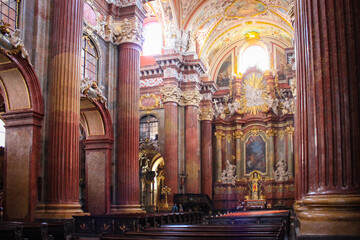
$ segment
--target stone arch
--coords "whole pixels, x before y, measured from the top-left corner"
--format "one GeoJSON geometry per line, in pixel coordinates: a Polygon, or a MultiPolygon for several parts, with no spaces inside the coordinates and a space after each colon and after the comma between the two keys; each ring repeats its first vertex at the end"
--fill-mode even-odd
{"type": "Polygon", "coordinates": [[[14,220],[33,220],[38,196],[37,179],[39,175],[40,161],[41,155],[40,150],[42,121],[44,113],[43,99],[40,84],[33,68],[26,59],[22,58],[21,54],[11,55],[5,55],[0,53],[0,90],[4,100],[5,112],[1,115],[5,122],[6,132],[5,168],[4,181],[4,207],[5,213],[4,218],[14,220]]]}
{"type": "Polygon", "coordinates": [[[85,148],[85,174],[86,196],[86,204],[88,207],[88,211],[92,214],[105,214],[109,213],[110,207],[111,166],[113,143],[113,131],[110,113],[103,103],[97,101],[93,101],[86,98],[81,98],[80,102],[81,120],[83,123],[86,138],[84,142],[85,148]]]}

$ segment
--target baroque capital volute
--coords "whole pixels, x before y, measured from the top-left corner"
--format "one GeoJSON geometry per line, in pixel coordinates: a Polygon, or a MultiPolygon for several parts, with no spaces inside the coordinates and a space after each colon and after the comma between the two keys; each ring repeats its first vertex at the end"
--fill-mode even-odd
{"type": "Polygon", "coordinates": [[[176,86],[168,86],[160,89],[160,91],[162,95],[162,99],[163,103],[170,102],[174,102],[179,103],[179,102],[181,99],[181,90],[176,86]]]}
{"type": "Polygon", "coordinates": [[[225,133],[222,131],[216,131],[214,134],[217,139],[224,139],[225,137],[225,133]]]}
{"type": "Polygon", "coordinates": [[[114,22],[114,26],[115,44],[130,43],[134,43],[139,45],[141,47],[144,41],[143,32],[143,24],[139,19],[139,18],[135,16],[135,17],[129,19],[127,18],[117,22],[114,22]]]}
{"type": "Polygon", "coordinates": [[[183,92],[182,96],[182,100],[184,104],[184,105],[189,106],[199,106],[199,104],[202,98],[202,96],[198,90],[197,89],[192,91],[187,91],[183,92]]]}
{"type": "Polygon", "coordinates": [[[214,112],[213,108],[208,106],[209,107],[204,107],[200,109],[199,118],[202,121],[207,120],[211,121],[212,120],[214,116],[214,112]]]}

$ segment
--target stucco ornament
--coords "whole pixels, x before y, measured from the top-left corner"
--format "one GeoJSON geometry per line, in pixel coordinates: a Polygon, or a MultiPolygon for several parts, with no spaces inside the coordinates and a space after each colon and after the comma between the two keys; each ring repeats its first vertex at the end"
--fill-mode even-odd
{"type": "Polygon", "coordinates": [[[108,100],[103,96],[102,89],[103,91],[103,87],[98,87],[98,86],[97,82],[92,80],[91,78],[86,77],[82,79],[80,86],[80,91],[82,95],[93,101],[101,101],[99,102],[104,103],[108,100]]]}
{"type": "Polygon", "coordinates": [[[221,174],[221,182],[225,183],[229,183],[235,186],[236,177],[235,172],[236,166],[230,163],[228,159],[226,162],[226,168],[221,174]]]}
{"type": "Polygon", "coordinates": [[[114,23],[115,44],[130,43],[135,43],[139,45],[141,47],[144,41],[143,32],[143,25],[141,21],[136,17],[133,18],[129,19],[126,18],[121,21],[117,22],[114,23]]]}
{"type": "Polygon", "coordinates": [[[183,92],[182,96],[182,100],[184,104],[185,105],[190,106],[188,105],[198,106],[202,98],[202,96],[198,90],[193,90],[195,91],[187,91],[183,92]]]}
{"type": "Polygon", "coordinates": [[[14,49],[15,49],[14,52],[20,52],[22,57],[25,58],[31,65],[28,53],[20,36],[21,34],[21,30],[19,29],[15,29],[14,33],[10,33],[9,36],[9,40],[14,49]]]}
{"type": "Polygon", "coordinates": [[[290,175],[290,171],[288,170],[286,170],[287,165],[285,160],[283,159],[281,159],[281,160],[277,162],[276,167],[276,171],[274,172],[275,176],[275,180],[276,182],[287,181],[289,179],[290,175]]]}
{"type": "Polygon", "coordinates": [[[179,103],[179,102],[181,99],[181,91],[178,87],[174,86],[171,86],[167,87],[163,87],[160,91],[162,95],[162,101],[163,103],[170,102],[174,102],[179,103]]]}

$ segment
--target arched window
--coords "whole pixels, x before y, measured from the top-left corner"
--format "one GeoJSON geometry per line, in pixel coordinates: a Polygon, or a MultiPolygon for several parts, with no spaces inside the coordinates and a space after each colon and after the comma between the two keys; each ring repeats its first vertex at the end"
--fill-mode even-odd
{"type": "Polygon", "coordinates": [[[97,51],[94,44],[91,40],[87,35],[83,35],[82,59],[81,64],[81,70],[82,78],[88,77],[92,79],[93,81],[97,81],[98,79],[98,61],[99,59],[97,51]]]}
{"type": "Polygon", "coordinates": [[[262,47],[258,45],[253,45],[251,46],[246,48],[241,55],[240,62],[240,72],[242,73],[246,72],[247,69],[251,67],[256,67],[263,71],[268,70],[269,68],[269,58],[266,50],[262,47]]]}
{"type": "Polygon", "coordinates": [[[20,0],[1,0],[0,3],[0,19],[4,21],[5,23],[9,23],[10,25],[10,29],[14,31],[15,29],[19,27],[19,18],[20,0]]]}
{"type": "Polygon", "coordinates": [[[144,26],[144,38],[145,40],[143,46],[143,55],[146,56],[160,55],[163,44],[162,33],[162,31],[160,23],[156,22],[152,22],[147,24],[144,26]]]}
{"type": "Polygon", "coordinates": [[[140,119],[140,140],[147,140],[145,139],[153,140],[157,140],[158,138],[158,122],[157,118],[151,115],[146,115],[140,119]]]}

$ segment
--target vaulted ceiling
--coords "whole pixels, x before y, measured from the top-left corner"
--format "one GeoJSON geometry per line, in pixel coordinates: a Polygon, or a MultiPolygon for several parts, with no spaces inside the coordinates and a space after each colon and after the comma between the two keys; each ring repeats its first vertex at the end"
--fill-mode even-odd
{"type": "Polygon", "coordinates": [[[291,46],[291,42],[294,32],[288,12],[290,9],[290,0],[192,0],[155,0],[146,4],[145,7],[149,15],[155,16],[162,25],[165,31],[167,25],[171,22],[181,30],[191,31],[191,37],[196,43],[198,55],[202,58],[208,60],[207,57],[216,55],[220,49],[223,49],[240,40],[245,38],[247,33],[252,32],[258,32],[261,38],[266,37],[275,39],[284,43],[284,45],[291,46]]]}

